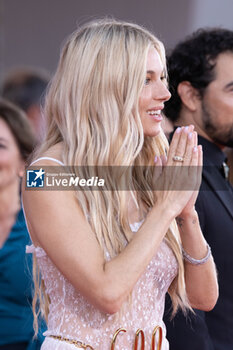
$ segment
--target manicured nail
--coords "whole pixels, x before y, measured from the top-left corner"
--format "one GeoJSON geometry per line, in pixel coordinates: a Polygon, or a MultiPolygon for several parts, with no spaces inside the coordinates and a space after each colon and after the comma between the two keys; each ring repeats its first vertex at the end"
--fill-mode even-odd
{"type": "Polygon", "coordinates": [[[188,138],[191,139],[192,139],[193,133],[191,131],[188,135],[188,138]]]}
{"type": "Polygon", "coordinates": [[[157,155],[156,157],[155,155],[154,162],[155,163],[156,163],[158,159],[157,155]]]}
{"type": "Polygon", "coordinates": [[[177,135],[179,132],[180,134],[181,128],[181,127],[178,127],[176,130],[177,135]]]}
{"type": "Polygon", "coordinates": [[[189,128],[189,126],[186,126],[184,130],[185,130],[186,134],[188,132],[189,128]]]}
{"type": "Polygon", "coordinates": [[[197,148],[198,150],[197,146],[194,146],[193,151],[193,152],[197,152],[197,148]]]}

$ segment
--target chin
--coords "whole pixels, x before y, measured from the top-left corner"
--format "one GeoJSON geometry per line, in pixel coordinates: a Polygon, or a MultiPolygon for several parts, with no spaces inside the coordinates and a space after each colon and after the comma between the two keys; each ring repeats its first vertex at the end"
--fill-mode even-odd
{"type": "Polygon", "coordinates": [[[159,129],[154,130],[152,129],[148,130],[145,130],[144,132],[144,136],[149,137],[155,137],[159,135],[161,131],[161,129],[157,130],[159,129]]]}

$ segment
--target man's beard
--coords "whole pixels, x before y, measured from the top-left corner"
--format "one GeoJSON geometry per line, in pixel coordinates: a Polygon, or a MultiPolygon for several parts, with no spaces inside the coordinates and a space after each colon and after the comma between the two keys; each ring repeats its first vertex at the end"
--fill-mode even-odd
{"type": "Polygon", "coordinates": [[[202,102],[202,118],[203,126],[204,130],[209,137],[216,143],[225,146],[229,146],[227,147],[233,148],[233,115],[232,118],[232,124],[223,126],[223,125],[220,126],[216,124],[215,120],[215,116],[209,111],[207,106],[203,100],[202,102]]]}

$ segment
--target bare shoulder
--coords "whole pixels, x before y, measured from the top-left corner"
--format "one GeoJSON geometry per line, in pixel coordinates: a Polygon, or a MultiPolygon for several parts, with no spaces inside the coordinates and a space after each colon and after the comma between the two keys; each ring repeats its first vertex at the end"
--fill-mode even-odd
{"type": "MultiPolygon", "coordinates": [[[[38,235],[38,227],[43,225],[44,221],[48,226],[50,219],[52,223],[56,217],[56,222],[59,222],[58,218],[69,216],[70,214],[76,216],[82,215],[82,213],[78,206],[77,198],[74,191],[51,190],[46,188],[41,189],[35,188],[28,188],[26,184],[26,174],[25,172],[22,183],[22,199],[25,215],[32,240],[37,245],[41,245],[38,235]]],[[[56,160],[62,162],[62,144],[57,144],[41,155],[33,163],[36,167],[57,166],[56,160]]],[[[46,232],[45,228],[43,232],[46,232]]]]}
{"type": "Polygon", "coordinates": [[[51,147],[45,152],[41,154],[38,157],[38,161],[36,158],[33,163],[39,166],[46,165],[53,165],[57,162],[53,160],[56,160],[62,163],[62,157],[63,143],[61,142],[51,147]]]}
{"type": "Polygon", "coordinates": [[[46,189],[42,190],[34,189],[27,189],[25,185],[22,191],[22,200],[26,219],[29,231],[34,244],[43,248],[46,248],[49,239],[56,241],[60,235],[61,242],[68,233],[73,231],[73,228],[77,228],[80,223],[86,227],[87,222],[78,203],[75,191],[53,190],[46,189]]]}

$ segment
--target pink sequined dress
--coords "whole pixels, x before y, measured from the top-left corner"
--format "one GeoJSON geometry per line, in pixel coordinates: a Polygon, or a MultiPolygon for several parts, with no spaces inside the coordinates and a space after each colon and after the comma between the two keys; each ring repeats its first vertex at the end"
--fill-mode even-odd
{"type": "MultiPolygon", "coordinates": [[[[118,335],[115,345],[115,350],[129,350],[133,349],[136,331],[141,328],[144,332],[145,338],[145,350],[151,350],[151,344],[152,332],[156,326],[161,326],[163,330],[163,338],[161,350],[168,350],[169,346],[166,336],[166,331],[165,326],[162,320],[164,311],[165,295],[170,285],[177,273],[178,265],[175,257],[172,251],[163,239],[156,255],[152,259],[146,269],[137,282],[133,290],[130,302],[126,302],[123,306],[120,315],[114,315],[106,314],[98,310],[84,298],[60,272],[52,262],[43,249],[32,245],[27,247],[27,253],[32,253],[36,255],[38,264],[46,287],[46,292],[49,296],[51,302],[49,306],[48,325],[48,329],[44,334],[46,337],[40,350],[77,350],[77,346],[68,343],[64,341],[54,339],[50,335],[59,336],[79,341],[83,343],[91,345],[95,350],[111,350],[111,344],[113,336],[116,330],[122,327],[126,329],[127,331],[118,335]]],[[[142,223],[136,223],[130,227],[133,232],[137,231],[142,223]]]]}
{"type": "MultiPolygon", "coordinates": [[[[51,303],[49,308],[48,325],[48,329],[44,334],[46,338],[40,350],[68,350],[77,349],[77,347],[63,341],[54,339],[49,337],[51,335],[59,335],[67,338],[81,341],[86,344],[90,344],[95,350],[110,350],[113,335],[118,328],[122,327],[126,329],[126,333],[120,333],[117,338],[115,346],[116,350],[132,350],[136,331],[140,328],[144,331],[145,337],[145,350],[150,349],[152,333],[155,326],[160,325],[163,329],[163,333],[162,350],[168,350],[169,346],[166,337],[166,330],[162,320],[164,309],[164,303],[165,295],[172,281],[177,273],[177,262],[171,250],[163,240],[158,251],[147,267],[145,271],[136,284],[133,291],[130,303],[126,302],[119,317],[112,315],[102,313],[88,302],[83,296],[79,294],[71,284],[59,271],[51,261],[42,248],[33,246],[27,247],[27,252],[36,254],[39,267],[46,286],[46,291],[50,298],[51,303]]],[[[139,229],[139,224],[134,224],[130,228],[135,232],[139,229]]]]}

